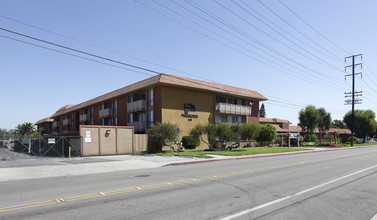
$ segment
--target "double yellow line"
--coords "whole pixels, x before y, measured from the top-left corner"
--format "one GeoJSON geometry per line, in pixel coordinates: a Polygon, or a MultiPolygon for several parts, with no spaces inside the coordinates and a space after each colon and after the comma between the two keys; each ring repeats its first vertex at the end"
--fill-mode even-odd
{"type": "MultiPolygon", "coordinates": [[[[149,185],[138,187],[129,188],[112,191],[106,192],[98,192],[98,193],[79,196],[67,198],[61,198],[48,201],[27,204],[0,208],[0,212],[22,209],[26,208],[42,206],[59,203],[92,198],[106,196],[131,192],[156,188],[158,188],[175,185],[212,179],[232,176],[253,173],[282,168],[295,166],[329,160],[342,158],[361,155],[366,154],[372,153],[370,152],[366,152],[364,153],[360,153],[348,155],[338,156],[320,159],[304,161],[299,162],[280,165],[263,168],[258,168],[236,172],[232,172],[221,174],[203,177],[195,178],[188,179],[171,182],[166,182],[158,184],[153,185],[149,185]]],[[[376,153],[377,151],[371,151],[376,153]]]]}

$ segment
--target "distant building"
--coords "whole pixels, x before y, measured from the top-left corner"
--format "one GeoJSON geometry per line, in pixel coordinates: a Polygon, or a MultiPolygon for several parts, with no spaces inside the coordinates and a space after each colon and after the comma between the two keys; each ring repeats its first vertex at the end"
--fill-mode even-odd
{"type": "MultiPolygon", "coordinates": [[[[290,143],[288,141],[288,137],[291,138],[297,138],[297,137],[305,135],[306,134],[302,132],[302,128],[299,126],[295,126],[289,125],[292,123],[287,120],[275,118],[259,118],[259,124],[270,124],[274,126],[276,128],[278,137],[281,137],[281,141],[280,146],[290,146],[290,143]]],[[[328,139],[334,138],[335,142],[338,142],[336,138],[346,138],[350,137],[351,133],[352,132],[348,129],[329,128],[329,130],[324,132],[322,135],[328,139]]],[[[319,137],[319,130],[316,128],[313,133],[317,135],[318,139],[319,137]]]]}

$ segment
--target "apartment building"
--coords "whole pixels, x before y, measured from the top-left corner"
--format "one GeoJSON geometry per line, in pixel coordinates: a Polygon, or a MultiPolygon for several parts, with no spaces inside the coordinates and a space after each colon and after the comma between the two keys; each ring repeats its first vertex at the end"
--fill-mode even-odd
{"type": "MultiPolygon", "coordinates": [[[[180,136],[188,135],[190,129],[199,123],[218,122],[229,123],[259,123],[259,102],[267,100],[264,96],[253,90],[239,88],[221,84],[167,74],[160,74],[84,102],[76,105],[68,105],[63,107],[50,117],[53,121],[52,133],[56,135],[79,135],[79,125],[133,126],[135,133],[143,133],[154,124],[161,122],[171,122],[177,124],[180,129],[180,136]]],[[[43,123],[39,123],[38,128],[43,126],[43,123]]]]}
{"type": "Polygon", "coordinates": [[[54,119],[48,117],[43,119],[42,119],[35,123],[36,126],[37,124],[37,131],[41,133],[42,135],[47,134],[51,134],[53,131],[53,125],[54,119]]]}

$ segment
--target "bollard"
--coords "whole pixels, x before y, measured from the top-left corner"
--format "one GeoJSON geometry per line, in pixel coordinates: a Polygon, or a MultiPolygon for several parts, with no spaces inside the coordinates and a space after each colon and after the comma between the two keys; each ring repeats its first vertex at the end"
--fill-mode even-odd
{"type": "Polygon", "coordinates": [[[71,158],[71,146],[69,146],[69,158],[71,158]]]}

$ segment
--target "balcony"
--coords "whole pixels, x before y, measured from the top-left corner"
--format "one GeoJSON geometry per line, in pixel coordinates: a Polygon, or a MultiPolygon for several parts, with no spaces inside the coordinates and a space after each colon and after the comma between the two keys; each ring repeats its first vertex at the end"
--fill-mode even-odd
{"type": "Polygon", "coordinates": [[[60,126],[60,123],[58,122],[53,122],[53,127],[55,128],[60,126]]]}
{"type": "Polygon", "coordinates": [[[251,110],[252,110],[251,106],[238,105],[225,103],[216,103],[215,108],[216,112],[220,113],[238,115],[251,115],[251,110]]]}
{"type": "Polygon", "coordinates": [[[132,126],[134,127],[134,131],[136,132],[145,131],[146,127],[146,122],[140,121],[138,122],[132,122],[128,123],[128,126],[132,126]]]}
{"type": "Polygon", "coordinates": [[[63,122],[63,126],[70,125],[72,122],[72,120],[70,119],[64,119],[63,122]]]}
{"type": "Polygon", "coordinates": [[[89,115],[87,114],[83,114],[79,116],[79,121],[80,123],[83,122],[89,121],[89,115]]]}
{"type": "Polygon", "coordinates": [[[113,115],[113,111],[114,113],[113,109],[109,108],[105,109],[103,109],[99,111],[99,117],[102,118],[106,118],[114,116],[113,115]]]}
{"type": "Polygon", "coordinates": [[[137,101],[128,103],[127,106],[127,112],[130,113],[130,112],[145,111],[146,109],[146,100],[139,100],[137,101]]]}

